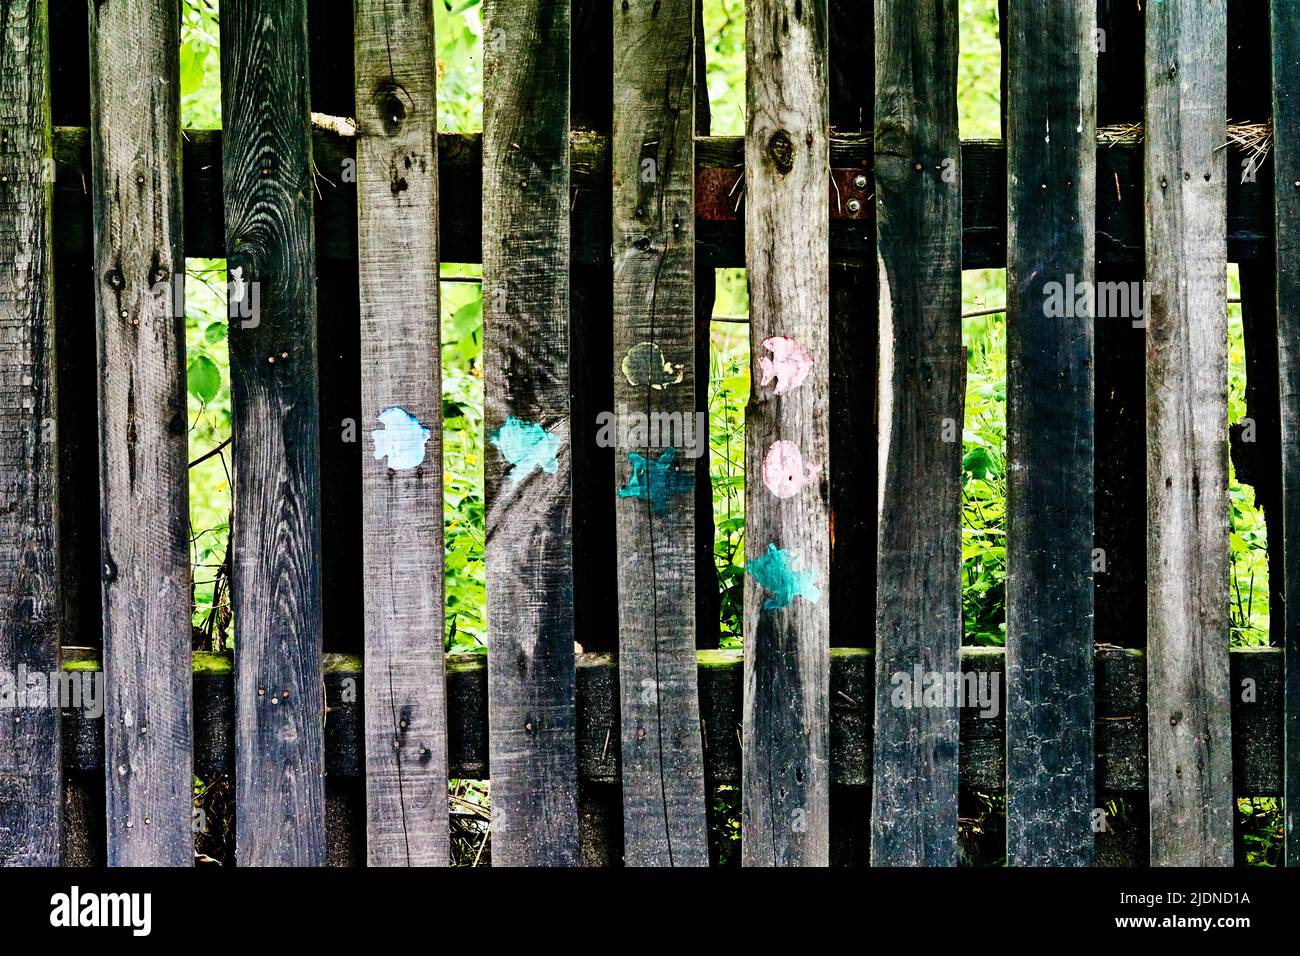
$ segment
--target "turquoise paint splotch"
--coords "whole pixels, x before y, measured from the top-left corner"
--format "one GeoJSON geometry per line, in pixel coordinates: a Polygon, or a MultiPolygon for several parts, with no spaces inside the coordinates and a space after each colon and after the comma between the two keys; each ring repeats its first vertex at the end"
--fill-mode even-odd
{"type": "Polygon", "coordinates": [[[796,569],[795,562],[799,559],[793,552],[776,548],[776,544],[769,544],[767,551],[762,557],[749,561],[746,570],[764,590],[773,595],[763,603],[763,609],[778,610],[788,607],[796,596],[802,597],[812,603],[818,603],[822,591],[814,584],[812,571],[796,569]]]}
{"type": "Polygon", "coordinates": [[[397,470],[414,468],[423,463],[425,456],[425,445],[432,432],[407,410],[395,406],[384,409],[378,416],[378,422],[385,427],[372,431],[374,445],[373,458],[378,459],[388,458],[388,467],[397,470]]]}
{"type": "Polygon", "coordinates": [[[506,477],[516,482],[538,468],[549,474],[557,473],[559,467],[557,457],[560,446],[560,438],[551,434],[540,424],[511,416],[503,425],[489,436],[511,467],[506,477]]]}
{"type": "Polygon", "coordinates": [[[652,513],[663,514],[670,496],[689,493],[694,487],[694,477],[691,471],[674,469],[674,464],[678,454],[676,448],[668,448],[655,461],[637,453],[629,453],[628,458],[632,468],[632,474],[626,486],[618,489],[619,498],[636,498],[650,502],[652,513]]]}

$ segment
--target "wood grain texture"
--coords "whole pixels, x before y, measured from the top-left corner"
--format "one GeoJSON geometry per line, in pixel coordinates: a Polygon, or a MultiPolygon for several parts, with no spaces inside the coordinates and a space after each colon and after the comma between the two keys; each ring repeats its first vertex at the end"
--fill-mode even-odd
{"type": "Polygon", "coordinates": [[[569,3],[558,0],[489,0],[484,6],[483,268],[485,407],[485,478],[493,860],[498,865],[577,865],[578,859],[571,486],[569,292],[569,3]]]}
{"type": "MultiPolygon", "coordinates": [[[[57,673],[60,641],[61,599],[58,553],[58,451],[55,416],[55,329],[53,265],[49,35],[45,0],[17,0],[0,7],[0,246],[6,252],[0,263],[0,671],[16,685],[20,668],[42,674],[57,673]]],[[[0,866],[56,866],[60,861],[62,788],[60,708],[21,705],[0,718],[0,866]]]]}
{"type": "Polygon", "coordinates": [[[1093,308],[1073,290],[1089,288],[1094,279],[1096,54],[1094,0],[1067,0],[1049,5],[1013,0],[1009,13],[1008,70],[1008,494],[1007,585],[1008,770],[1007,859],[1014,865],[1090,865],[1093,854],[1091,814],[1095,804],[1093,729],[1093,453],[1094,447],[1093,308]]]}
{"type": "Polygon", "coordinates": [[[90,7],[92,138],[100,441],[101,572],[106,701],[106,759],[108,863],[123,866],[189,866],[193,859],[193,810],[188,466],[188,421],[185,366],[184,254],[182,242],[179,67],[180,13],[177,0],[129,0],[90,7]]]}
{"type": "Polygon", "coordinates": [[[1153,4],[1146,12],[1145,185],[1147,274],[1150,302],[1147,331],[1148,707],[1151,865],[1232,865],[1232,769],[1228,643],[1229,522],[1227,489],[1226,150],[1226,0],[1153,4]]]}
{"type": "Polygon", "coordinates": [[[744,607],[746,643],[752,666],[746,669],[744,692],[744,768],[742,786],[742,862],[746,865],[827,865],[829,856],[828,682],[829,678],[829,297],[827,251],[829,239],[829,143],[826,0],[750,0],[746,7],[747,129],[745,144],[745,232],[750,298],[752,391],[746,414],[746,572],[744,607]],[[780,498],[763,480],[765,463],[771,461],[769,476],[789,496],[780,498]],[[763,384],[765,358],[774,374],[763,384]]]}
{"type": "Polygon", "coordinates": [[[871,820],[873,865],[954,866],[957,861],[959,703],[950,700],[937,707],[896,703],[897,674],[913,682],[916,667],[925,674],[959,675],[962,634],[960,486],[965,364],[961,324],[961,192],[956,93],[958,4],[953,0],[919,6],[903,0],[876,0],[875,180],[879,261],[879,498],[876,624],[875,753],[871,820]]]}
{"type": "Polygon", "coordinates": [[[255,285],[260,299],[257,314],[232,318],[230,332],[236,504],[233,531],[233,597],[237,628],[237,849],[239,865],[322,865],[324,861],[324,802],[322,738],[319,417],[313,218],[314,185],[308,100],[306,0],[238,0],[222,7],[223,181],[228,272],[242,280],[245,305],[255,285]]]}
{"type": "Polygon", "coordinates": [[[442,419],[439,324],[436,65],[432,0],[357,0],[355,30],[356,52],[358,247],[360,272],[362,416],[367,437],[362,455],[364,546],[367,855],[370,865],[447,865],[449,861],[446,719],[443,637],[442,419]]]}
{"type": "Polygon", "coordinates": [[[1282,516],[1285,594],[1284,642],[1285,646],[1285,800],[1286,866],[1300,866],[1300,5],[1293,0],[1271,0],[1273,113],[1277,267],[1277,308],[1283,488],[1282,516]]]}
{"type": "Polygon", "coordinates": [[[613,367],[615,408],[619,417],[671,426],[646,432],[641,442],[615,448],[624,861],[629,865],[704,866],[708,864],[706,807],[695,659],[696,634],[694,461],[708,441],[707,425],[699,435],[695,420],[694,163],[694,0],[630,0],[614,17],[614,120],[612,142],[614,277],[614,334],[613,367]]]}

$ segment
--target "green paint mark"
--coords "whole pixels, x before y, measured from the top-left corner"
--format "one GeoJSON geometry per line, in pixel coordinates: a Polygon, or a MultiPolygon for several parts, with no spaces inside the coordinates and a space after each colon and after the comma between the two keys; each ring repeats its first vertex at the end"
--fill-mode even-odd
{"type": "Polygon", "coordinates": [[[637,453],[629,453],[628,458],[632,466],[632,474],[626,487],[618,489],[619,498],[636,498],[648,501],[654,514],[662,514],[667,507],[667,500],[670,496],[690,493],[693,487],[694,477],[692,472],[678,469],[673,466],[677,456],[677,449],[669,448],[664,451],[656,461],[637,453]]]}
{"type": "Polygon", "coordinates": [[[502,426],[489,436],[512,468],[506,475],[514,483],[530,474],[536,467],[550,474],[555,474],[558,470],[557,454],[560,446],[560,437],[548,433],[541,424],[510,416],[502,426]]]}
{"type": "Polygon", "coordinates": [[[780,549],[770,543],[765,555],[748,563],[746,570],[764,590],[773,595],[763,603],[763,609],[778,610],[788,607],[796,596],[800,596],[812,603],[817,603],[821,596],[820,590],[813,582],[812,571],[795,569],[795,562],[799,560],[793,552],[780,549]]]}

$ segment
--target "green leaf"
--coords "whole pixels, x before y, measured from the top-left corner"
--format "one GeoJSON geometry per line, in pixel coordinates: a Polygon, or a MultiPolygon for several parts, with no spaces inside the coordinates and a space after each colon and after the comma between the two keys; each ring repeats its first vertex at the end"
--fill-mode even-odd
{"type": "Polygon", "coordinates": [[[218,344],[227,340],[227,325],[225,322],[217,321],[210,324],[205,328],[204,335],[205,341],[210,344],[218,344]]]}
{"type": "Polygon", "coordinates": [[[181,44],[179,58],[180,86],[182,95],[192,94],[202,86],[206,70],[206,61],[211,48],[205,43],[187,40],[181,44]]]}
{"type": "Polygon", "coordinates": [[[963,470],[977,479],[985,479],[993,465],[992,459],[986,448],[978,446],[973,448],[964,455],[962,465],[963,470]]]}
{"type": "Polygon", "coordinates": [[[189,362],[187,370],[188,392],[204,404],[210,403],[218,394],[221,386],[221,377],[219,368],[213,360],[205,354],[200,353],[189,362]]]}

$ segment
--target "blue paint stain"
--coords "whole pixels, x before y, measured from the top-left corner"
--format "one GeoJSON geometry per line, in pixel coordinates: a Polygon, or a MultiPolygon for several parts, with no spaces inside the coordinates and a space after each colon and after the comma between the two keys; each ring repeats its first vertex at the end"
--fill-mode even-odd
{"type": "Polygon", "coordinates": [[[773,595],[763,603],[763,609],[776,610],[787,608],[796,596],[800,596],[812,603],[817,603],[821,596],[820,590],[813,582],[813,572],[794,568],[795,555],[790,551],[779,549],[773,544],[769,544],[767,552],[761,557],[748,562],[746,570],[764,590],[773,595]]]}
{"type": "Polygon", "coordinates": [[[388,467],[395,470],[414,468],[422,464],[425,457],[425,445],[431,434],[430,429],[423,425],[414,415],[400,407],[388,407],[379,414],[378,421],[385,427],[372,431],[374,446],[373,458],[378,459],[388,458],[388,467]]]}
{"type": "Polygon", "coordinates": [[[693,488],[694,477],[692,472],[673,468],[678,453],[674,447],[664,451],[656,461],[637,453],[629,453],[628,458],[632,468],[632,474],[626,486],[618,489],[619,498],[636,498],[648,501],[654,514],[662,514],[667,506],[667,501],[670,496],[689,493],[693,488]]]}
{"type": "Polygon", "coordinates": [[[518,481],[538,468],[550,474],[556,474],[559,466],[557,456],[560,446],[560,438],[546,431],[540,424],[511,416],[500,428],[490,435],[490,439],[512,467],[506,476],[512,481],[518,481]]]}

